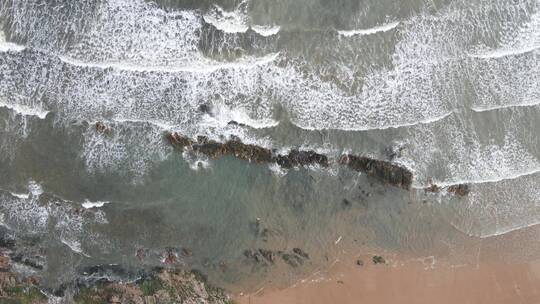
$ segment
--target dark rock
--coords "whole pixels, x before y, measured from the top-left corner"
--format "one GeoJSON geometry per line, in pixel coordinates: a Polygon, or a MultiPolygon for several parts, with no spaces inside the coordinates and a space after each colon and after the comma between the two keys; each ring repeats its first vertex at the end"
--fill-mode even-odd
{"type": "Polygon", "coordinates": [[[386,263],[385,259],[381,256],[373,256],[372,260],[374,264],[384,264],[386,263]]]}
{"type": "Polygon", "coordinates": [[[167,138],[172,145],[176,148],[180,150],[184,150],[186,147],[190,147],[193,143],[193,141],[187,137],[180,135],[177,133],[171,133],[167,135],[167,138]]]}
{"type": "Polygon", "coordinates": [[[301,249],[299,248],[293,248],[293,252],[298,255],[306,259],[309,259],[309,255],[301,249]]]}
{"type": "Polygon", "coordinates": [[[211,111],[211,106],[207,104],[201,104],[198,108],[199,112],[209,114],[211,111]]]}
{"type": "Polygon", "coordinates": [[[111,280],[115,278],[123,278],[127,277],[131,275],[129,271],[123,267],[117,264],[102,264],[98,265],[95,265],[83,268],[81,271],[83,276],[89,280],[87,281],[93,281],[93,278],[110,278],[111,280]]]}
{"type": "Polygon", "coordinates": [[[391,146],[384,149],[384,151],[390,161],[392,161],[396,159],[396,158],[400,158],[402,156],[402,152],[405,148],[406,147],[402,145],[399,145],[395,146],[391,146]]]}
{"type": "Polygon", "coordinates": [[[164,254],[162,263],[170,265],[175,264],[177,263],[177,253],[172,250],[167,250],[164,254]]]}
{"type": "Polygon", "coordinates": [[[441,190],[442,189],[438,186],[434,184],[432,184],[428,187],[424,189],[426,190],[424,191],[434,193],[439,193],[441,190]]]}
{"type": "Polygon", "coordinates": [[[102,122],[97,122],[95,125],[96,131],[103,134],[109,134],[111,133],[111,129],[102,122]]]}
{"type": "Polygon", "coordinates": [[[197,143],[201,145],[204,144],[208,143],[208,137],[204,136],[198,136],[197,139],[197,143]]]}
{"type": "Polygon", "coordinates": [[[263,227],[259,218],[257,218],[256,221],[249,222],[249,226],[251,231],[256,237],[260,237],[266,242],[271,233],[270,229],[266,228],[263,227]]]}
{"type": "Polygon", "coordinates": [[[259,253],[268,261],[273,264],[275,260],[275,253],[273,251],[264,249],[258,249],[259,253]]]}
{"type": "Polygon", "coordinates": [[[143,248],[141,248],[137,250],[135,256],[136,254],[136,256],[139,260],[140,261],[142,262],[146,258],[147,252],[146,253],[147,250],[143,248]]]}
{"type": "Polygon", "coordinates": [[[226,272],[228,270],[228,266],[225,261],[220,261],[219,263],[219,267],[222,272],[226,272]]]}
{"type": "MultiPolygon", "coordinates": [[[[454,185],[444,188],[446,189],[448,193],[452,193],[459,196],[466,196],[470,193],[470,189],[469,185],[465,184],[457,184],[459,185],[454,185]]],[[[430,186],[424,189],[426,193],[427,192],[436,193],[442,192],[440,191],[444,189],[439,186],[434,184],[432,184],[430,182],[430,186]]]]}
{"type": "Polygon", "coordinates": [[[0,254],[0,272],[6,272],[10,271],[11,267],[11,262],[10,258],[6,256],[1,256],[0,254]]]}
{"type": "Polygon", "coordinates": [[[45,265],[44,264],[44,257],[41,256],[31,252],[21,251],[17,251],[19,252],[12,253],[10,256],[13,262],[21,264],[37,270],[43,270],[45,265]]]}
{"type": "Polygon", "coordinates": [[[294,149],[289,152],[289,155],[279,155],[275,158],[275,162],[282,167],[288,169],[295,167],[316,164],[320,165],[324,167],[328,167],[329,165],[328,159],[326,155],[319,154],[312,150],[308,151],[301,151],[294,149]]]}
{"type": "Polygon", "coordinates": [[[248,126],[242,123],[240,123],[234,120],[232,120],[228,122],[228,125],[235,126],[245,127],[248,126]]]}
{"type": "Polygon", "coordinates": [[[339,161],[341,165],[346,165],[351,169],[356,171],[363,172],[371,176],[391,185],[403,188],[404,189],[409,190],[411,186],[413,178],[412,172],[405,168],[390,162],[372,159],[367,157],[351,155],[343,155],[339,161]]]}
{"type": "Polygon", "coordinates": [[[182,248],[182,250],[181,251],[183,256],[186,257],[190,257],[194,254],[193,253],[190,249],[186,248],[182,248]]]}
{"type": "Polygon", "coordinates": [[[264,260],[261,254],[257,251],[249,250],[245,250],[243,253],[246,258],[256,263],[264,263],[264,260]]]}
{"type": "Polygon", "coordinates": [[[356,262],[357,265],[359,266],[363,266],[364,264],[365,263],[361,260],[359,258],[356,262]]]}
{"type": "Polygon", "coordinates": [[[303,261],[299,256],[291,254],[283,253],[281,256],[284,262],[291,266],[295,268],[298,267],[303,264],[303,261]]]}
{"type": "MultiPolygon", "coordinates": [[[[312,165],[319,165],[323,167],[328,167],[330,162],[327,156],[311,150],[305,151],[294,149],[287,154],[276,154],[274,150],[269,149],[254,145],[244,144],[239,138],[232,138],[224,142],[218,142],[203,136],[199,136],[196,141],[190,138],[177,133],[170,133],[166,135],[169,142],[176,148],[182,151],[187,149],[197,153],[205,155],[211,158],[217,158],[225,156],[232,156],[239,159],[262,164],[265,163],[275,163],[283,168],[288,169],[296,167],[312,165]]],[[[410,190],[412,184],[413,176],[412,172],[406,168],[394,163],[387,161],[373,159],[368,157],[345,154],[339,159],[339,164],[344,165],[355,171],[363,172],[370,176],[388,184],[410,190]]],[[[449,188],[449,192],[453,192],[459,195],[467,195],[469,190],[467,185],[457,185],[449,188]]],[[[433,185],[426,189],[427,192],[436,192],[440,190],[439,186],[433,185]]],[[[231,120],[231,124],[239,124],[236,122],[231,120]]]]}
{"type": "Polygon", "coordinates": [[[224,156],[230,155],[242,160],[251,161],[258,163],[276,163],[285,168],[291,168],[299,166],[304,166],[316,164],[326,167],[330,165],[327,156],[319,154],[314,151],[305,151],[293,150],[287,155],[274,155],[272,150],[257,146],[243,143],[237,138],[232,138],[224,143],[214,141],[199,137],[197,143],[191,139],[177,133],[169,133],[167,138],[171,144],[179,150],[183,150],[189,148],[197,153],[203,154],[211,158],[218,158],[224,156]]]}
{"type": "Polygon", "coordinates": [[[470,189],[469,185],[465,184],[457,184],[459,185],[455,185],[448,187],[447,191],[450,193],[453,193],[459,196],[466,196],[470,193],[470,189]]]}
{"type": "Polygon", "coordinates": [[[0,246],[1,248],[10,249],[14,249],[16,242],[14,238],[6,233],[1,233],[0,236],[0,246]]]}
{"type": "Polygon", "coordinates": [[[273,162],[271,150],[253,145],[249,145],[243,144],[240,140],[236,139],[235,140],[231,140],[224,144],[226,153],[241,159],[249,161],[254,161],[257,163],[269,163],[273,162]]]}
{"type": "Polygon", "coordinates": [[[206,281],[201,273],[195,271],[189,272],[173,269],[157,269],[151,272],[144,278],[135,282],[121,280],[78,288],[73,300],[76,303],[184,303],[210,303],[223,304],[230,303],[230,299],[222,289],[209,285],[206,281]]]}
{"type": "Polygon", "coordinates": [[[274,264],[276,255],[275,251],[259,248],[261,249],[253,250],[244,250],[243,255],[249,260],[257,264],[269,265],[266,263],[274,264]]]}

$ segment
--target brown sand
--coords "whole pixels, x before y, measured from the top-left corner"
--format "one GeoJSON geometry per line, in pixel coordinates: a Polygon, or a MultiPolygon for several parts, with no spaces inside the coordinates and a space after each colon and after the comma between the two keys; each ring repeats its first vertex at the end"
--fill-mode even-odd
{"type": "Polygon", "coordinates": [[[311,304],[386,303],[399,304],[403,303],[458,304],[540,303],[540,267],[539,246],[540,226],[530,229],[526,229],[500,237],[470,240],[479,246],[472,251],[478,252],[474,262],[470,261],[462,264],[445,262],[443,258],[436,261],[430,258],[418,259],[395,256],[388,258],[386,264],[373,265],[372,255],[356,256],[337,262],[326,272],[315,274],[291,287],[281,290],[264,289],[250,295],[237,296],[237,302],[241,304],[311,304]],[[359,257],[363,262],[362,267],[355,263],[359,257]]]}
{"type": "Polygon", "coordinates": [[[533,262],[525,264],[482,264],[478,266],[437,267],[433,269],[421,263],[409,263],[397,266],[385,265],[373,265],[370,260],[368,265],[351,268],[340,262],[334,266],[324,281],[318,282],[317,277],[313,277],[288,289],[269,291],[263,290],[255,295],[239,297],[238,302],[242,304],[283,304],[292,303],[296,304],[361,303],[481,303],[491,304],[500,303],[540,303],[540,262],[533,262]]]}

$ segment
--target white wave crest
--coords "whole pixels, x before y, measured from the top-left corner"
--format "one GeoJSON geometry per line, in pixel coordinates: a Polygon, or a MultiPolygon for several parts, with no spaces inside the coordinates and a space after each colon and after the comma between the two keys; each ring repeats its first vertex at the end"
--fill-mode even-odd
{"type": "Polygon", "coordinates": [[[293,124],[300,128],[304,130],[331,130],[354,131],[361,131],[376,130],[395,129],[423,124],[428,124],[443,120],[453,114],[453,112],[449,112],[442,115],[414,122],[398,124],[391,124],[378,127],[365,126],[353,127],[328,128],[319,128],[307,126],[299,124],[293,122],[293,124]]]}
{"type": "Polygon", "coordinates": [[[86,209],[100,208],[102,207],[106,204],[108,204],[111,202],[105,201],[92,202],[88,200],[85,201],[85,202],[80,205],[86,209]]]}
{"type": "Polygon", "coordinates": [[[538,186],[540,175],[536,173],[511,179],[479,184],[475,185],[475,189],[463,200],[455,201],[450,204],[441,206],[441,208],[448,209],[445,213],[452,225],[457,229],[471,236],[486,238],[504,234],[536,225],[540,223],[540,192],[538,186]]]}
{"type": "Polygon", "coordinates": [[[536,51],[536,50],[540,49],[540,11],[531,16],[530,20],[524,25],[519,28],[517,32],[511,31],[502,33],[504,43],[499,49],[491,49],[486,51],[469,54],[470,57],[485,59],[495,59],[510,56],[515,56],[536,51]]]}
{"type": "Polygon", "coordinates": [[[13,51],[17,52],[21,51],[25,49],[25,46],[19,45],[11,42],[7,42],[3,31],[0,28],[0,52],[6,52],[13,51]]]}
{"type": "Polygon", "coordinates": [[[203,123],[209,126],[213,126],[217,127],[222,128],[226,127],[230,123],[234,121],[238,124],[245,125],[257,129],[269,128],[278,126],[280,122],[269,118],[257,119],[252,118],[243,110],[238,108],[234,109],[224,105],[215,105],[212,110],[212,115],[205,115],[203,118],[203,123]]]}
{"type": "Polygon", "coordinates": [[[476,54],[469,54],[469,56],[473,58],[488,59],[493,59],[500,58],[508,56],[514,56],[532,52],[538,50],[540,46],[529,46],[527,47],[515,49],[498,49],[476,54]]]}
{"type": "Polygon", "coordinates": [[[370,35],[375,34],[381,32],[386,32],[391,30],[397,27],[400,23],[401,22],[398,21],[394,22],[382,25],[367,29],[347,30],[342,30],[338,31],[339,34],[344,36],[346,37],[350,37],[360,35],[370,35]]]}
{"type": "Polygon", "coordinates": [[[187,73],[211,73],[225,69],[248,69],[263,65],[269,64],[277,59],[280,53],[273,53],[262,57],[246,57],[234,62],[221,62],[209,60],[202,60],[199,62],[193,62],[188,65],[182,65],[176,66],[172,65],[140,65],[130,62],[87,62],[64,56],[60,56],[60,59],[65,63],[76,66],[103,69],[112,69],[124,71],[137,72],[178,73],[184,72],[187,73]]]}
{"type": "Polygon", "coordinates": [[[528,107],[540,105],[540,100],[535,101],[513,104],[494,105],[478,106],[471,106],[471,110],[475,112],[484,112],[502,109],[517,107],[528,107]]]}
{"type": "Polygon", "coordinates": [[[146,120],[138,119],[118,118],[114,118],[115,123],[116,122],[123,123],[129,122],[134,123],[147,123],[158,127],[164,130],[172,130],[174,127],[174,125],[164,122],[157,120],[146,120]]]}
{"type": "Polygon", "coordinates": [[[275,35],[279,33],[281,28],[280,26],[267,26],[257,25],[253,25],[251,28],[257,33],[262,36],[267,37],[275,35]]]}
{"type": "Polygon", "coordinates": [[[446,187],[463,184],[484,184],[501,182],[511,180],[519,179],[519,178],[537,174],[540,173],[540,166],[535,168],[534,168],[521,172],[512,172],[506,175],[500,175],[492,177],[488,177],[483,179],[472,179],[454,180],[450,182],[435,182],[436,185],[440,187],[446,187]]]}
{"type": "Polygon", "coordinates": [[[45,119],[47,114],[49,113],[49,111],[45,111],[39,108],[18,104],[10,104],[0,101],[0,107],[4,107],[9,109],[21,115],[26,116],[35,116],[41,119],[45,119]]]}
{"type": "Polygon", "coordinates": [[[211,11],[203,16],[204,20],[214,26],[218,29],[226,33],[245,33],[250,28],[247,24],[247,15],[243,8],[245,8],[245,2],[242,2],[235,10],[230,12],[226,11],[218,5],[214,5],[211,11]]]}

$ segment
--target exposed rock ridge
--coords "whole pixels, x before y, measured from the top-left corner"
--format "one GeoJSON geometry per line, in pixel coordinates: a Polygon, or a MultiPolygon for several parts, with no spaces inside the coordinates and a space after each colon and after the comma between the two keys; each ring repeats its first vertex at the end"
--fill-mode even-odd
{"type": "MultiPolygon", "coordinates": [[[[327,168],[330,164],[329,158],[325,155],[312,151],[292,150],[286,155],[275,153],[277,151],[253,145],[243,143],[238,139],[234,138],[223,143],[209,140],[205,137],[199,137],[196,141],[178,133],[168,133],[166,137],[171,144],[176,148],[182,151],[189,150],[205,155],[211,158],[217,158],[228,155],[244,160],[259,163],[275,163],[282,167],[287,169],[295,167],[313,165],[319,165],[327,168]]],[[[413,179],[413,175],[411,171],[399,165],[386,161],[378,160],[366,157],[351,155],[342,155],[338,163],[346,166],[355,171],[363,172],[388,184],[408,190],[410,189],[413,179]]]]}
{"type": "MultiPolygon", "coordinates": [[[[181,151],[190,151],[207,156],[211,158],[217,158],[229,155],[244,160],[261,164],[268,163],[274,163],[285,169],[302,166],[317,165],[324,167],[330,166],[331,162],[327,156],[311,150],[306,151],[294,149],[287,154],[278,154],[275,149],[270,149],[254,145],[243,143],[239,138],[233,138],[224,142],[219,142],[211,140],[204,136],[200,136],[195,140],[178,133],[167,133],[166,138],[175,148],[181,151]]],[[[345,154],[340,157],[337,163],[355,171],[362,172],[384,183],[407,190],[410,190],[413,180],[413,173],[408,169],[395,163],[388,161],[375,159],[368,157],[349,154],[345,154]]],[[[452,193],[459,196],[465,196],[469,194],[471,188],[466,184],[459,184],[451,186],[445,188],[448,193],[452,193]]],[[[427,192],[438,193],[442,188],[436,185],[432,185],[424,189],[427,192]]]]}

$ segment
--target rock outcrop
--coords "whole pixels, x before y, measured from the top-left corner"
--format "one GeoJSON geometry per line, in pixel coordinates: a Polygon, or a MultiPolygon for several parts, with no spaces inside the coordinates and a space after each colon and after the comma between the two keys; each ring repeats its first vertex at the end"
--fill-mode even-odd
{"type": "Polygon", "coordinates": [[[134,283],[112,282],[105,282],[89,287],[81,287],[73,299],[73,303],[119,303],[164,304],[172,303],[215,304],[223,304],[232,303],[231,299],[221,289],[213,287],[206,283],[205,278],[195,272],[188,272],[179,270],[167,269],[156,269],[155,271],[144,278],[134,283]]]}
{"type": "Polygon", "coordinates": [[[231,139],[223,143],[214,141],[200,135],[196,141],[177,133],[169,133],[167,136],[168,141],[176,148],[183,151],[187,149],[197,153],[205,155],[211,158],[217,158],[225,156],[233,156],[240,159],[261,164],[266,163],[275,163],[284,168],[291,168],[300,166],[317,165],[326,167],[330,164],[326,155],[319,154],[314,151],[308,151],[292,150],[289,154],[285,155],[277,154],[272,150],[254,145],[244,143],[236,138],[231,139]]]}
{"type": "Polygon", "coordinates": [[[351,169],[356,171],[363,172],[385,183],[408,190],[410,189],[413,179],[413,175],[411,171],[403,167],[390,162],[364,157],[347,154],[340,157],[339,163],[347,166],[351,169]]]}
{"type": "Polygon", "coordinates": [[[470,192],[470,186],[466,184],[459,184],[457,185],[453,185],[448,187],[447,190],[449,193],[453,193],[459,196],[467,196],[470,192]]]}
{"type": "MultiPolygon", "coordinates": [[[[118,264],[108,264],[91,266],[80,269],[80,273],[75,280],[67,284],[63,284],[56,290],[47,290],[46,294],[40,285],[39,273],[44,268],[28,240],[15,238],[7,229],[0,227],[0,303],[18,303],[45,304],[49,302],[47,294],[54,294],[54,296],[63,298],[61,303],[87,304],[92,303],[123,303],[158,304],[181,303],[204,304],[226,304],[232,302],[222,289],[214,287],[207,282],[204,276],[195,271],[186,271],[173,268],[155,268],[151,270],[137,270],[133,272],[118,264]],[[16,270],[21,268],[34,269],[31,276],[19,274],[16,270]]],[[[190,250],[184,249],[184,254],[190,254],[190,250]]]]}
{"type": "MultiPolygon", "coordinates": [[[[178,133],[169,133],[165,136],[172,146],[181,151],[190,151],[197,154],[201,154],[211,158],[217,158],[225,156],[232,156],[239,159],[260,164],[269,164],[274,163],[285,169],[314,165],[318,165],[322,167],[328,167],[331,163],[328,156],[316,152],[311,150],[307,151],[294,149],[287,154],[279,154],[274,150],[254,145],[243,143],[239,138],[232,138],[224,142],[219,142],[211,140],[204,136],[200,136],[195,140],[178,133]]],[[[343,154],[338,161],[337,164],[345,166],[352,170],[364,173],[384,183],[410,191],[413,181],[413,173],[408,169],[395,163],[388,161],[380,160],[368,157],[349,154],[343,154]]],[[[470,192],[469,185],[454,185],[446,188],[447,192],[460,196],[466,196],[470,192]]],[[[436,185],[432,185],[424,190],[427,192],[439,192],[443,189],[436,185]]]]}
{"type": "Polygon", "coordinates": [[[38,278],[29,276],[24,278],[12,271],[14,262],[1,248],[0,251],[0,303],[22,303],[43,304],[47,304],[47,296],[38,288],[39,280],[38,278]]]}
{"type": "Polygon", "coordinates": [[[434,193],[438,193],[444,190],[449,193],[451,193],[461,197],[466,196],[470,193],[470,186],[467,184],[458,184],[445,187],[444,188],[439,186],[435,184],[431,184],[429,187],[425,188],[425,191],[428,192],[434,193]]]}

